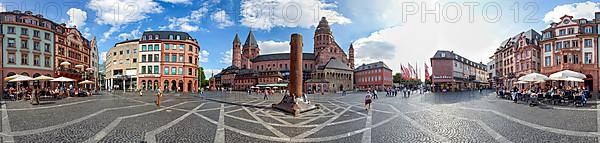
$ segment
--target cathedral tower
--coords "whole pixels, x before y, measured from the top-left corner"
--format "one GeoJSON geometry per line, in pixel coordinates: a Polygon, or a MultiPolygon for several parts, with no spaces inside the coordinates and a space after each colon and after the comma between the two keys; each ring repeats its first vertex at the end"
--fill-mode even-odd
{"type": "Polygon", "coordinates": [[[250,30],[247,37],[242,49],[242,62],[241,60],[242,65],[241,68],[244,69],[250,69],[252,64],[250,61],[251,60],[258,56],[260,52],[260,50],[255,37],[252,31],[250,30]]]}
{"type": "Polygon", "coordinates": [[[353,42],[350,46],[349,51],[349,55],[348,66],[352,69],[356,68],[355,67],[354,58],[354,53],[353,42]]]}
{"type": "Polygon", "coordinates": [[[237,32],[236,34],[233,42],[232,57],[232,65],[239,68],[241,67],[241,55],[241,43],[239,39],[237,32]]]}

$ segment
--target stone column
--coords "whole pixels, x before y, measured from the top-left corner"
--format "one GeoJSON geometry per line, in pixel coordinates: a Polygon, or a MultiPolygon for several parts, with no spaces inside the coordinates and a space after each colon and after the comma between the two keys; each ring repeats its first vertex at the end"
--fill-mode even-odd
{"type": "Polygon", "coordinates": [[[302,36],[299,34],[294,34],[291,36],[290,49],[290,80],[288,86],[291,95],[295,97],[297,97],[302,96],[303,90],[302,91],[303,73],[303,67],[302,63],[303,49],[302,36]]]}

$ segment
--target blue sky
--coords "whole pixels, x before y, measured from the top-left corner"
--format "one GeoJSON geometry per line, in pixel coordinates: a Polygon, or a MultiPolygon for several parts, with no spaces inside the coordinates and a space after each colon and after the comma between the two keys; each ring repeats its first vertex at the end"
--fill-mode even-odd
{"type": "Polygon", "coordinates": [[[43,14],[47,18],[59,23],[66,23],[71,26],[76,25],[90,40],[94,35],[98,39],[100,52],[106,51],[117,42],[127,39],[138,38],[144,30],[175,30],[188,32],[200,42],[203,57],[201,63],[208,73],[215,72],[229,65],[231,45],[235,33],[239,33],[241,40],[245,40],[249,29],[253,30],[263,53],[274,53],[288,51],[287,42],[292,33],[304,34],[305,52],[312,52],[314,26],[317,24],[319,17],[324,16],[329,18],[337,41],[346,51],[351,42],[355,42],[357,64],[379,61],[385,61],[393,70],[398,71],[400,64],[415,63],[421,66],[439,49],[453,51],[475,61],[487,62],[489,57],[502,40],[529,29],[540,31],[547,27],[549,22],[565,14],[573,15],[577,18],[585,17],[592,18],[594,11],[600,11],[600,2],[586,1],[446,1],[442,0],[422,2],[418,1],[380,0],[373,1],[357,0],[305,0],[301,1],[291,0],[169,0],[97,0],[81,1],[61,0],[50,2],[43,0],[18,1],[14,0],[0,0],[3,10],[28,10],[43,14]],[[427,15],[423,8],[431,10],[439,3],[439,8],[427,15]],[[496,8],[502,10],[500,17],[494,17],[496,8]],[[470,17],[467,5],[475,5],[470,17]],[[435,15],[440,15],[439,21],[435,21],[435,15]],[[418,8],[417,12],[409,8],[418,8]],[[531,21],[523,21],[527,17],[531,21]],[[515,15],[516,8],[519,14],[515,15]]]}

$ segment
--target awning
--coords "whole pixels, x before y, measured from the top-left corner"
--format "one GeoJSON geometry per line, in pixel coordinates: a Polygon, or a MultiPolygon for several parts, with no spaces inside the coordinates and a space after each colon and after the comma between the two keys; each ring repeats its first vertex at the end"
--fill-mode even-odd
{"type": "Polygon", "coordinates": [[[279,84],[261,84],[255,86],[257,87],[286,87],[289,85],[286,83],[281,83],[279,84]]]}

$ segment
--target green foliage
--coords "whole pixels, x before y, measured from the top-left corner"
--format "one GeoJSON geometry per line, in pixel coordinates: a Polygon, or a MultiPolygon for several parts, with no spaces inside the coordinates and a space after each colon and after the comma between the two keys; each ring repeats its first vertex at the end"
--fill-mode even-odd
{"type": "Polygon", "coordinates": [[[198,68],[198,77],[201,84],[200,87],[204,87],[208,86],[209,82],[206,78],[206,75],[205,75],[203,67],[199,67],[201,68],[198,68]]]}

